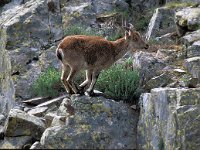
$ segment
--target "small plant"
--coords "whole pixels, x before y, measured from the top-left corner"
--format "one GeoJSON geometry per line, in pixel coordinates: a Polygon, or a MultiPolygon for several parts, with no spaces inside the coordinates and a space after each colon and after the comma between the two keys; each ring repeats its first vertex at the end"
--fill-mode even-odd
{"type": "Polygon", "coordinates": [[[118,31],[111,34],[107,39],[111,41],[114,41],[122,37],[123,37],[123,35],[121,31],[119,29],[118,31]]]}
{"type": "Polygon", "coordinates": [[[136,99],[137,94],[136,92],[138,88],[139,82],[139,76],[137,71],[133,71],[129,68],[125,68],[124,65],[120,64],[121,65],[117,64],[119,65],[114,65],[110,68],[108,70],[104,70],[100,75],[97,82],[96,87],[99,90],[103,92],[110,97],[116,100],[124,100],[122,101],[127,102],[131,103],[135,101],[133,100],[136,99]]]}
{"type": "Polygon", "coordinates": [[[59,95],[59,91],[63,90],[62,89],[62,85],[60,79],[60,75],[61,75],[59,71],[58,71],[54,68],[51,67],[47,69],[46,72],[42,73],[38,79],[33,83],[33,88],[32,86],[33,91],[33,94],[36,96],[45,96],[54,97],[59,95]]]}
{"type": "MultiPolygon", "coordinates": [[[[131,62],[128,58],[128,61],[123,64],[120,64],[114,65],[110,68],[108,70],[104,70],[100,75],[96,84],[95,88],[105,93],[107,96],[116,100],[122,100],[125,102],[131,103],[135,103],[138,96],[139,76],[137,71],[133,71],[131,67],[129,67],[131,62]]],[[[60,71],[57,70],[51,67],[50,67],[43,73],[40,76],[34,83],[32,89],[33,87],[33,92],[35,96],[45,96],[54,97],[58,96],[60,91],[65,91],[63,86],[60,80],[60,75],[61,75],[60,71]]],[[[77,76],[75,81],[77,85],[84,81],[84,73],[80,72],[77,76]]]]}
{"type": "Polygon", "coordinates": [[[147,28],[149,24],[150,18],[142,16],[142,17],[139,18],[135,24],[135,26],[136,30],[143,31],[145,31],[147,28]]]}
{"type": "Polygon", "coordinates": [[[166,3],[165,7],[166,6],[168,8],[180,8],[192,6],[198,6],[198,3],[192,2],[182,2],[174,1],[176,2],[172,2],[166,3]]]}
{"type": "Polygon", "coordinates": [[[78,25],[73,25],[75,26],[70,26],[66,29],[64,33],[66,35],[64,36],[73,35],[92,35],[99,36],[101,35],[97,34],[95,30],[90,28],[88,28],[84,26],[78,25]]]}

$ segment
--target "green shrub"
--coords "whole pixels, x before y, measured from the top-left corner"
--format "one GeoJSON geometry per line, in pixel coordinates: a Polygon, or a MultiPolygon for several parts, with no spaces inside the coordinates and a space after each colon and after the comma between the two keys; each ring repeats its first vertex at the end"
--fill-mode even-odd
{"type": "Polygon", "coordinates": [[[96,84],[96,88],[101,91],[103,92],[110,97],[116,100],[122,100],[125,102],[134,102],[138,95],[137,96],[137,91],[139,83],[139,76],[137,71],[133,71],[129,68],[126,68],[122,65],[115,65],[113,66],[107,70],[104,70],[100,75],[96,84]]]}
{"type": "Polygon", "coordinates": [[[121,31],[118,31],[113,33],[109,36],[108,37],[107,39],[110,41],[114,41],[124,36],[121,31]]]}
{"type": "Polygon", "coordinates": [[[147,28],[149,24],[150,18],[146,16],[143,16],[139,18],[138,19],[135,24],[135,26],[136,30],[141,31],[145,31],[147,28]]]}
{"type": "MultiPolygon", "coordinates": [[[[133,71],[129,66],[130,61],[128,61],[123,64],[114,65],[110,68],[107,70],[102,71],[97,81],[95,88],[105,93],[107,96],[116,100],[122,100],[125,102],[131,102],[131,103],[135,102],[134,100],[138,98],[138,94],[137,91],[139,83],[139,76],[137,71],[133,71]]],[[[51,67],[46,70],[46,72],[42,73],[38,79],[34,82],[33,87],[33,91],[35,96],[47,96],[54,97],[59,95],[59,92],[64,91],[64,88],[60,80],[60,75],[61,75],[60,71],[59,71],[51,67]]],[[[84,81],[85,75],[83,72],[80,72],[77,76],[75,80],[75,84],[79,84],[84,81]]]]}
{"type": "Polygon", "coordinates": [[[70,26],[67,28],[66,29],[64,32],[65,36],[72,35],[89,35],[100,36],[100,34],[96,34],[98,33],[93,29],[88,28],[88,30],[86,26],[78,25],[73,25],[75,26],[70,26]]]}
{"type": "Polygon", "coordinates": [[[42,73],[39,77],[33,84],[32,91],[33,89],[33,94],[36,96],[47,96],[54,97],[59,95],[59,93],[62,89],[62,84],[60,80],[60,77],[61,73],[55,69],[50,67],[50,68],[47,69],[46,72],[42,73]]]}

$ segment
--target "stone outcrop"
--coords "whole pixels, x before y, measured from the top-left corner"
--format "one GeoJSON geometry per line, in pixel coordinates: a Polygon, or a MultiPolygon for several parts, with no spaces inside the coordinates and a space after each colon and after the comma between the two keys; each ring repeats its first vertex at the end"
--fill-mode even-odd
{"type": "Polygon", "coordinates": [[[190,72],[191,73],[193,77],[198,78],[199,82],[200,80],[200,67],[199,69],[200,63],[200,57],[191,57],[193,58],[189,58],[185,60],[184,65],[187,69],[189,73],[190,72]]]}
{"type": "Polygon", "coordinates": [[[151,53],[147,53],[143,52],[140,51],[140,52],[135,53],[133,57],[133,68],[138,70],[140,74],[141,85],[143,85],[149,80],[152,78],[161,74],[161,70],[165,67],[166,67],[166,65],[164,61],[162,59],[156,58],[155,54],[151,53]]]}
{"type": "MultiPolygon", "coordinates": [[[[123,149],[136,148],[136,132],[138,117],[138,112],[132,109],[129,105],[102,97],[92,97],[76,95],[72,95],[71,97],[62,96],[61,98],[62,103],[59,102],[57,109],[49,109],[53,106],[52,102],[47,104],[47,102],[42,103],[35,107],[29,108],[31,112],[37,112],[32,115],[22,110],[16,109],[11,109],[5,125],[4,134],[3,133],[0,142],[0,148],[23,148],[40,149],[38,148],[47,149],[58,149],[62,148],[66,149],[87,148],[102,148],[106,149],[108,148],[123,149]],[[36,108],[41,108],[39,105],[48,107],[49,112],[45,115],[38,115],[36,108]]],[[[49,100],[54,101],[54,105],[56,100],[49,100]]],[[[23,107],[28,107],[27,105],[23,107]]]]}
{"type": "Polygon", "coordinates": [[[165,7],[161,7],[156,9],[154,14],[150,21],[147,32],[146,37],[147,40],[154,39],[157,37],[159,37],[168,33],[175,32],[176,30],[176,25],[174,21],[175,11],[172,9],[167,8],[165,7]]]}
{"type": "Polygon", "coordinates": [[[15,91],[13,81],[11,77],[11,67],[10,58],[6,50],[5,49],[6,38],[6,34],[4,30],[0,28],[0,113],[7,115],[7,114],[9,111],[14,105],[14,97],[15,91]]]}
{"type": "Polygon", "coordinates": [[[45,148],[72,148],[70,149],[79,148],[126,148],[136,148],[135,138],[136,134],[133,129],[136,127],[137,117],[137,113],[125,104],[116,102],[112,100],[106,99],[102,97],[90,98],[86,96],[80,96],[74,95],[69,99],[64,99],[58,111],[58,115],[63,116],[64,121],[62,125],[56,125],[52,127],[46,129],[41,139],[41,145],[45,148]]]}
{"type": "Polygon", "coordinates": [[[152,89],[150,93],[145,93],[141,95],[140,100],[140,109],[141,107],[140,117],[138,125],[138,148],[141,149],[195,149],[200,147],[199,143],[200,137],[200,130],[199,126],[200,120],[199,116],[200,110],[200,94],[199,96],[200,88],[194,89],[188,89],[166,88],[158,88],[156,89],[152,89]]]}
{"type": "Polygon", "coordinates": [[[187,57],[189,58],[197,56],[200,56],[200,50],[199,52],[200,46],[200,40],[195,42],[193,44],[187,48],[187,57]]]}
{"type": "Polygon", "coordinates": [[[62,38],[62,22],[60,12],[59,1],[54,1],[55,12],[49,11],[47,0],[38,1],[31,0],[29,1],[24,1],[24,3],[20,1],[16,2],[12,2],[4,6],[0,18],[0,25],[1,29],[5,36],[4,42],[2,46],[3,51],[7,51],[12,67],[10,72],[13,76],[16,92],[18,98],[30,98],[31,94],[30,87],[34,81],[38,77],[42,70],[41,63],[37,63],[40,56],[43,51],[41,50],[49,46],[49,44],[53,42],[62,38]]]}
{"type": "Polygon", "coordinates": [[[176,11],[175,20],[178,27],[177,29],[178,33],[180,36],[184,34],[188,31],[194,31],[198,29],[199,29],[200,23],[200,8],[199,7],[195,8],[185,8],[177,12],[176,11]]]}
{"type": "Polygon", "coordinates": [[[3,149],[26,149],[30,147],[32,143],[32,137],[28,136],[21,136],[19,137],[7,137],[2,141],[0,143],[0,148],[3,149]]]}
{"type": "Polygon", "coordinates": [[[30,136],[35,139],[39,140],[41,136],[45,129],[45,124],[42,120],[37,117],[28,114],[23,111],[16,109],[11,109],[11,110],[8,117],[7,121],[5,125],[5,136],[8,137],[26,136],[30,136]]]}

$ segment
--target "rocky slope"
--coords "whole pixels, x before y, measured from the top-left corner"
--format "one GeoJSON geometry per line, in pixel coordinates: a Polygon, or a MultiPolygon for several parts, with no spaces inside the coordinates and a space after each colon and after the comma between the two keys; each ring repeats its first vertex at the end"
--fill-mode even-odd
{"type": "MultiPolygon", "coordinates": [[[[133,55],[133,68],[138,69],[140,74],[140,84],[144,92],[140,98],[140,114],[129,106],[121,102],[116,102],[101,96],[97,97],[91,97],[75,95],[70,96],[66,95],[53,99],[45,98],[33,98],[31,87],[33,83],[45,69],[50,66],[59,69],[60,65],[55,55],[55,50],[60,39],[62,39],[66,32],[66,28],[72,25],[83,25],[87,26],[87,30],[93,29],[105,36],[114,32],[121,24],[123,13],[120,15],[115,11],[126,12],[129,10],[128,20],[134,23],[134,18],[142,10],[161,6],[174,0],[142,0],[113,0],[109,1],[87,0],[82,1],[76,0],[3,0],[0,6],[0,125],[0,148],[29,148],[33,149],[46,148],[80,148],[151,149],[200,149],[199,143],[200,133],[199,125],[200,103],[200,29],[200,7],[197,3],[191,7],[180,8],[161,7],[156,9],[151,19],[146,33],[146,37],[149,41],[150,47],[149,52],[138,52],[133,55]],[[23,105],[19,102],[25,100],[23,105]]],[[[197,0],[190,0],[190,2],[200,2],[197,0]]]]}
{"type": "Polygon", "coordinates": [[[199,52],[200,48],[198,43],[200,39],[199,32],[199,14],[200,7],[194,8],[185,8],[182,10],[174,10],[175,21],[174,23],[166,19],[162,20],[162,18],[170,18],[171,14],[171,10],[166,11],[166,8],[162,8],[157,9],[151,20],[149,27],[149,31],[146,36],[150,38],[156,38],[161,44],[171,43],[174,41],[170,37],[169,31],[176,32],[180,35],[183,35],[180,40],[180,44],[184,46],[181,51],[177,48],[159,49],[155,54],[151,54],[150,57],[145,53],[136,54],[134,60],[135,67],[140,68],[140,72],[143,78],[141,78],[144,88],[150,93],[143,93],[140,98],[140,115],[138,125],[138,133],[137,137],[138,143],[138,148],[145,149],[199,149],[200,147],[199,143],[200,133],[199,125],[200,103],[200,91],[199,84],[200,80],[199,71],[199,52]],[[164,30],[167,34],[167,36],[158,35],[164,30]],[[169,26],[158,26],[159,22],[165,25],[171,25],[169,26]],[[164,9],[166,13],[159,13],[163,9],[164,9]]]}

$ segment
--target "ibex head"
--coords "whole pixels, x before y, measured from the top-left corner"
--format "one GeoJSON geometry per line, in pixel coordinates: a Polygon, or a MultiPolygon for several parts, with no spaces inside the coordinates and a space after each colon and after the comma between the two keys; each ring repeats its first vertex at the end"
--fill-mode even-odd
{"type": "Polygon", "coordinates": [[[149,47],[149,46],[143,39],[139,32],[136,31],[133,25],[129,23],[129,27],[123,27],[126,29],[125,34],[125,38],[129,44],[130,47],[134,49],[148,49],[149,47]]]}

